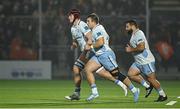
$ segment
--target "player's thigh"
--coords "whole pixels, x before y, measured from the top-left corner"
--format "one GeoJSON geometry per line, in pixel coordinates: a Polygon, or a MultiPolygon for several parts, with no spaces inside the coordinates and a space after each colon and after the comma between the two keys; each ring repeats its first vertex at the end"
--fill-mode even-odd
{"type": "Polygon", "coordinates": [[[87,63],[88,59],[86,56],[87,52],[88,51],[83,51],[79,57],[79,61],[80,59],[83,63],[87,63]]]}
{"type": "Polygon", "coordinates": [[[104,67],[99,68],[96,72],[96,74],[97,74],[102,77],[110,80],[114,80],[115,78],[111,75],[109,71],[105,70],[104,67]]]}
{"type": "Polygon", "coordinates": [[[94,72],[99,69],[97,68],[100,68],[101,66],[101,64],[100,64],[95,56],[93,56],[86,64],[84,69],[86,73],[89,72],[94,72]]]}
{"type": "Polygon", "coordinates": [[[132,76],[139,75],[140,74],[140,70],[138,65],[135,63],[133,63],[129,69],[128,72],[128,76],[132,76]]]}
{"type": "Polygon", "coordinates": [[[107,70],[111,72],[112,70],[113,72],[113,70],[118,68],[118,64],[117,64],[115,55],[113,51],[109,51],[107,52],[106,52],[99,56],[98,59],[101,65],[107,70]]]}
{"type": "Polygon", "coordinates": [[[148,77],[154,78],[155,76],[155,70],[156,72],[155,66],[155,62],[153,62],[143,65],[141,65],[141,72],[148,77]]]}
{"type": "Polygon", "coordinates": [[[153,72],[147,75],[147,78],[149,81],[154,80],[152,81],[156,80],[156,76],[155,72],[153,72]]]}

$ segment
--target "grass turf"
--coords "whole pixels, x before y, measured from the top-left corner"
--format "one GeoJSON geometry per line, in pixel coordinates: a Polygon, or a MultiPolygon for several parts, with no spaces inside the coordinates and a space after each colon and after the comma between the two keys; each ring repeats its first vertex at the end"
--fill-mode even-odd
{"type": "Polygon", "coordinates": [[[160,103],[153,102],[158,96],[155,90],[154,89],[152,93],[148,98],[144,98],[145,93],[145,89],[143,87],[136,84],[135,85],[141,89],[140,98],[138,103],[134,103],[133,101],[133,97],[130,91],[129,92],[127,97],[125,97],[123,92],[121,88],[117,86],[113,83],[106,80],[101,80],[97,81],[97,85],[99,90],[100,96],[100,97],[91,102],[88,102],[84,100],[89,96],[90,92],[90,89],[86,81],[83,81],[81,93],[81,99],[78,101],[69,101],[64,99],[64,96],[67,95],[71,94],[74,89],[73,81],[69,80],[36,80],[32,81],[26,80],[0,80],[0,108],[55,108],[108,108],[180,108],[180,97],[179,99],[176,97],[180,96],[180,82],[176,81],[162,81],[161,83],[165,91],[167,92],[168,96],[168,100],[164,102],[160,102],[160,103]],[[167,103],[173,100],[178,101],[177,103],[171,106],[164,105],[167,103]]]}

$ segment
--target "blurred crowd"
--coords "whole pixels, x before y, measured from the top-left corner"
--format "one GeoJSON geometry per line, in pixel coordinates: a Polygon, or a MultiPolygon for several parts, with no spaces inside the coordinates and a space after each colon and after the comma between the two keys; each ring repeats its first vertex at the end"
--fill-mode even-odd
{"type": "MultiPolygon", "coordinates": [[[[43,52],[43,56],[42,56],[44,60],[52,60],[52,62],[57,63],[65,61],[68,65],[73,63],[73,51],[67,50],[67,49],[71,43],[70,25],[68,25],[67,14],[70,9],[75,8],[80,9],[82,16],[83,21],[87,15],[93,12],[95,12],[100,16],[101,20],[111,37],[111,44],[117,52],[119,48],[123,48],[128,39],[124,31],[124,27],[123,22],[129,18],[135,18],[140,22],[141,28],[145,32],[146,1],[144,0],[1,0],[0,3],[0,60],[38,60],[38,51],[41,46],[43,52]],[[39,39],[40,30],[39,25],[39,15],[41,15],[42,29],[42,46],[39,45],[40,42],[39,39]]],[[[169,16],[168,13],[164,14],[162,18],[157,12],[155,15],[150,17],[150,34],[149,39],[151,47],[155,53],[160,63],[163,63],[164,68],[168,68],[167,66],[169,62],[175,64],[172,57],[174,57],[178,64],[179,65],[180,60],[178,61],[180,54],[180,48],[179,50],[180,42],[180,27],[178,23],[180,16],[177,16],[176,14],[169,16]],[[167,60],[164,55],[157,46],[160,42],[165,42],[172,49],[167,60]]],[[[121,58],[124,56],[120,56],[121,58]]]]}
{"type": "Polygon", "coordinates": [[[0,3],[0,42],[1,40],[0,47],[0,59],[3,60],[32,60],[37,59],[38,56],[37,51],[38,47],[37,42],[37,37],[36,33],[38,22],[37,24],[36,18],[31,17],[32,13],[34,13],[37,8],[37,3],[33,2],[36,0],[33,1],[27,0],[1,0],[0,3]]]}
{"type": "Polygon", "coordinates": [[[156,64],[162,65],[166,72],[168,71],[169,67],[173,66],[177,66],[179,72],[180,70],[180,23],[178,19],[180,18],[180,15],[177,15],[177,12],[171,12],[171,14],[167,13],[162,15],[158,15],[158,13],[154,14],[155,15],[151,17],[150,32],[150,36],[149,40],[151,48],[155,51],[154,54],[156,55],[156,59],[158,63],[156,64]]]}

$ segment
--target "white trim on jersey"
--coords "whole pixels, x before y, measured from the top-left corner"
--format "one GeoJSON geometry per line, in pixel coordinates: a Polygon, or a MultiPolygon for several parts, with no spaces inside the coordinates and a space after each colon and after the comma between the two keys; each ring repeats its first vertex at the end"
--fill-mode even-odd
{"type": "Polygon", "coordinates": [[[90,30],[84,33],[85,37],[87,34],[88,33],[92,31],[90,30]]]}

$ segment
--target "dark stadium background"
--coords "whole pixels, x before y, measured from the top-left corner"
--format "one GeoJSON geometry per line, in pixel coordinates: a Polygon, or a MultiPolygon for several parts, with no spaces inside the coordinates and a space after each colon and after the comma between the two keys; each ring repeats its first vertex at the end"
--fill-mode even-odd
{"type": "Polygon", "coordinates": [[[67,107],[72,108],[76,107],[77,108],[114,108],[130,108],[159,108],[179,108],[180,89],[179,85],[180,75],[180,0],[0,0],[0,108],[25,108],[29,107],[34,108],[52,108],[54,107],[63,108],[67,107]],[[123,71],[125,73],[133,61],[132,55],[125,53],[124,48],[130,38],[124,30],[124,21],[131,19],[135,20],[139,23],[140,27],[144,32],[149,43],[151,49],[156,59],[157,77],[160,81],[163,88],[167,93],[168,97],[167,101],[160,103],[155,103],[152,101],[158,98],[156,91],[154,90],[149,98],[144,98],[145,91],[143,87],[137,84],[134,84],[141,89],[140,98],[137,104],[133,102],[131,93],[125,98],[123,91],[112,83],[96,76],[98,88],[101,96],[92,103],[88,103],[85,101],[90,91],[90,89],[85,78],[84,79],[82,85],[82,93],[80,101],[68,101],[64,99],[64,96],[70,94],[74,89],[72,69],[73,63],[80,53],[79,49],[70,50],[71,41],[72,41],[70,28],[71,26],[68,22],[67,15],[68,11],[73,8],[78,8],[81,12],[81,17],[84,21],[88,15],[94,12],[98,14],[100,18],[100,22],[104,25],[110,37],[110,45],[116,54],[118,63],[123,71]],[[172,101],[177,101],[177,103],[169,106],[166,105],[172,101]]]}
{"type": "Polygon", "coordinates": [[[0,3],[0,59],[4,61],[18,60],[19,61],[31,60],[35,61],[42,60],[47,60],[51,61],[52,69],[52,79],[67,78],[71,78],[71,69],[75,59],[79,54],[78,50],[71,51],[70,48],[71,41],[70,26],[68,23],[67,16],[68,11],[73,8],[77,8],[81,10],[82,20],[85,20],[86,16],[91,13],[94,12],[100,16],[101,22],[105,27],[109,34],[111,38],[110,39],[111,46],[116,52],[117,59],[121,67],[126,70],[132,62],[133,59],[131,55],[124,52],[124,47],[126,44],[128,39],[127,35],[124,31],[124,27],[123,23],[124,21],[132,18],[138,21],[140,27],[145,33],[149,42],[152,51],[156,58],[156,62],[158,77],[164,79],[180,79],[180,22],[180,4],[179,0],[1,0],[0,3]],[[172,48],[172,53],[167,50],[163,52],[162,48],[157,49],[158,42],[162,41],[172,48]],[[16,49],[17,46],[20,49],[16,49]]]}
{"type": "Polygon", "coordinates": [[[1,0],[0,3],[0,60],[7,61],[13,60],[20,61],[31,60],[36,61],[43,60],[47,60],[52,62],[52,79],[64,78],[68,79],[72,77],[71,69],[74,62],[79,53],[78,50],[71,51],[70,48],[71,41],[70,26],[68,23],[67,16],[68,11],[73,8],[77,8],[81,10],[82,20],[85,20],[86,16],[91,13],[94,12],[100,16],[101,22],[105,27],[109,34],[111,38],[110,39],[111,47],[116,51],[117,59],[121,67],[126,71],[133,59],[131,55],[125,53],[123,48],[126,44],[128,39],[127,35],[124,31],[124,27],[123,22],[129,19],[136,19],[140,25],[140,28],[145,32],[151,48],[156,58],[156,62],[158,77],[164,79],[179,79],[180,67],[180,6],[180,2],[177,0],[1,0]],[[168,46],[172,47],[174,53],[172,53],[167,50],[160,54],[161,50],[157,51],[157,43],[161,41],[168,42],[168,46]],[[166,52],[168,54],[164,57],[168,57],[168,59],[164,58],[163,53],[165,56],[166,52]],[[16,49],[17,46],[20,49],[16,49]]]}

